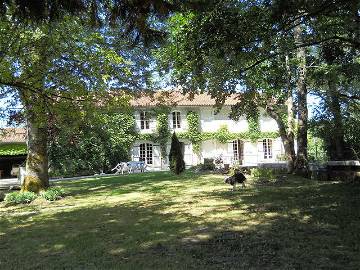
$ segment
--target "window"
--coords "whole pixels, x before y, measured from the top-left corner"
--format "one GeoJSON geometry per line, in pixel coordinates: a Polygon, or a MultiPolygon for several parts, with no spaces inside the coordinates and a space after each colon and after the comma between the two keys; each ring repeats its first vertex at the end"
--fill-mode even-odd
{"type": "Polygon", "coordinates": [[[140,161],[143,161],[147,164],[153,164],[153,145],[149,143],[142,143],[144,144],[140,144],[140,161]]]}
{"type": "Polygon", "coordinates": [[[236,140],[232,142],[233,144],[233,157],[235,161],[239,161],[243,160],[243,141],[240,140],[236,140]]]}
{"type": "Polygon", "coordinates": [[[142,112],[144,111],[140,112],[140,128],[143,129],[149,129],[149,117],[147,112],[142,112]]]}
{"type": "Polygon", "coordinates": [[[264,159],[271,159],[272,157],[272,140],[270,139],[264,139],[263,142],[263,147],[264,159]]]}
{"type": "Polygon", "coordinates": [[[173,123],[173,127],[174,129],[179,128],[181,128],[181,117],[180,112],[172,112],[173,123]]]}

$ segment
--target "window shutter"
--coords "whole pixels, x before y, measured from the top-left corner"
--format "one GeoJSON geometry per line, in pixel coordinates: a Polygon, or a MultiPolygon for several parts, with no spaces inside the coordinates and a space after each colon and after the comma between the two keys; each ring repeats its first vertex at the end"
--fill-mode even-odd
{"type": "Polygon", "coordinates": [[[257,160],[259,161],[263,161],[264,159],[263,143],[263,140],[258,140],[257,143],[257,160]]]}
{"type": "Polygon", "coordinates": [[[227,159],[228,159],[226,163],[232,164],[234,161],[234,156],[233,145],[233,141],[229,141],[228,144],[227,159]]]}
{"type": "Polygon", "coordinates": [[[134,145],[132,149],[132,160],[137,161],[139,161],[140,152],[139,149],[139,145],[134,145]]]}

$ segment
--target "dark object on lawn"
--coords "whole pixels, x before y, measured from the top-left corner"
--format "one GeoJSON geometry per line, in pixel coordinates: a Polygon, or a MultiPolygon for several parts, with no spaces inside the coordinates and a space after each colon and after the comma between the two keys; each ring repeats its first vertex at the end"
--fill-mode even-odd
{"type": "Polygon", "coordinates": [[[241,183],[244,188],[245,186],[245,184],[246,178],[243,173],[239,172],[240,171],[235,171],[233,176],[227,177],[224,180],[224,182],[233,186],[233,190],[237,189],[236,188],[236,185],[237,183],[241,183]]]}
{"type": "Polygon", "coordinates": [[[169,156],[170,170],[176,174],[178,175],[184,171],[185,169],[185,163],[183,159],[183,152],[182,145],[179,141],[177,137],[175,131],[172,136],[171,146],[169,156]]]}

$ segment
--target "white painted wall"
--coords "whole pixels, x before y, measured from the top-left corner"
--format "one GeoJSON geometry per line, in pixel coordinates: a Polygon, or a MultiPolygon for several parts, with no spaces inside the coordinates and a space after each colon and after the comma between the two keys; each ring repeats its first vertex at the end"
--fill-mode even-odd
{"type": "Polygon", "coordinates": [[[174,131],[177,132],[185,132],[188,128],[188,124],[186,119],[187,113],[189,110],[185,108],[181,107],[177,107],[179,108],[174,108],[174,109],[170,111],[168,118],[169,127],[172,133],[174,131]],[[175,111],[180,112],[180,117],[181,119],[180,124],[180,128],[173,128],[173,119],[172,112],[177,112],[175,111]]]}
{"type": "MultiPolygon", "coordinates": [[[[178,107],[173,109],[168,116],[169,127],[171,131],[180,132],[185,132],[188,128],[188,124],[186,118],[188,111],[195,111],[199,113],[200,119],[201,130],[204,132],[215,132],[222,126],[226,125],[231,133],[235,133],[246,132],[248,129],[248,123],[245,117],[241,117],[238,121],[236,121],[229,119],[230,110],[230,106],[223,107],[219,113],[215,114],[215,109],[210,106],[204,106],[195,108],[189,107],[178,107]],[[172,111],[179,111],[181,118],[181,128],[173,129],[172,116],[172,111]]],[[[260,129],[264,132],[274,132],[278,130],[277,124],[275,120],[267,116],[262,112],[259,120],[260,124],[260,129]]],[[[141,130],[140,127],[140,111],[135,111],[136,128],[141,134],[152,133],[156,131],[156,118],[152,117],[150,120],[150,129],[146,130],[147,129],[141,130]]]]}
{"type": "Polygon", "coordinates": [[[274,132],[278,131],[278,127],[277,124],[275,120],[267,116],[264,116],[264,115],[259,119],[260,125],[260,130],[263,132],[274,132]]]}
{"type": "MultiPolygon", "coordinates": [[[[149,129],[141,129],[140,112],[141,111],[135,111],[134,115],[135,119],[136,129],[140,134],[145,134],[154,133],[156,130],[156,121],[155,117],[151,117],[149,120],[149,129]]],[[[145,111],[147,110],[142,110],[145,111]]]]}
{"type": "MultiPolygon", "coordinates": [[[[188,128],[188,124],[186,120],[187,113],[190,111],[197,111],[200,116],[201,132],[216,132],[221,126],[226,125],[230,132],[237,133],[248,131],[248,124],[246,118],[242,117],[239,121],[234,121],[229,119],[230,107],[223,107],[219,113],[215,115],[215,109],[210,106],[203,106],[199,107],[178,107],[173,109],[168,116],[170,130],[177,132],[185,132],[188,128]],[[173,130],[172,115],[172,111],[179,111],[181,116],[181,128],[173,130]]],[[[230,142],[223,144],[213,140],[203,141],[201,144],[201,151],[200,155],[196,155],[193,151],[191,142],[185,140],[181,140],[184,144],[184,159],[187,166],[196,165],[203,162],[204,158],[215,158],[221,155],[225,163],[229,164],[233,164],[233,156],[232,143],[230,142]]],[[[264,162],[275,162],[284,152],[281,140],[282,139],[278,138],[273,140],[273,155],[272,159],[264,159],[262,139],[257,142],[244,141],[244,156],[243,165],[255,165],[264,162]]],[[[155,170],[168,169],[168,164],[167,157],[163,161],[160,156],[160,146],[153,142],[154,155],[153,153],[154,164],[149,166],[149,170],[155,170]]],[[[276,121],[266,115],[262,112],[259,120],[261,131],[266,132],[273,132],[278,130],[276,121]]],[[[137,110],[135,117],[137,130],[142,134],[156,132],[156,120],[154,116],[150,121],[150,130],[140,130],[140,114],[137,110]]],[[[139,156],[138,149],[139,144],[145,141],[137,141],[134,145],[131,155],[133,160],[138,160],[139,156]]],[[[167,149],[168,153],[170,149],[170,142],[169,140],[167,149]]]]}

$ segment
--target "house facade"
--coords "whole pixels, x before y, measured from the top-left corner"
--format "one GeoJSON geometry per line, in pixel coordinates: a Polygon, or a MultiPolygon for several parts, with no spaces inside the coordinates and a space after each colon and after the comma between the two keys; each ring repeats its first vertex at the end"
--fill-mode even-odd
{"type": "Polygon", "coordinates": [[[152,134],[156,134],[158,125],[156,116],[153,112],[158,108],[164,105],[170,109],[166,112],[168,128],[172,134],[174,131],[178,136],[182,146],[186,167],[190,167],[204,162],[204,159],[216,159],[221,158],[224,164],[232,165],[237,164],[249,166],[255,166],[261,163],[271,163],[279,161],[284,154],[283,146],[280,138],[277,133],[278,129],[275,120],[267,116],[263,113],[260,114],[258,126],[260,130],[260,137],[256,138],[249,138],[243,135],[249,134],[249,124],[246,117],[241,117],[238,121],[230,120],[229,115],[231,110],[231,106],[237,103],[237,97],[231,97],[226,100],[224,105],[219,112],[214,108],[215,102],[208,94],[200,94],[196,95],[190,100],[188,95],[183,95],[179,92],[169,92],[161,97],[161,93],[154,97],[142,96],[132,101],[137,130],[140,135],[140,139],[135,142],[131,150],[131,159],[137,161],[145,161],[149,170],[166,170],[169,168],[168,159],[168,155],[171,143],[169,139],[166,145],[166,156],[161,155],[161,145],[156,140],[152,139],[152,134]],[[200,141],[196,147],[193,141],[185,136],[191,126],[188,120],[188,115],[190,112],[196,114],[198,118],[198,131],[203,135],[200,141]],[[226,132],[229,138],[218,139],[221,130],[226,132]]]}
{"type": "Polygon", "coordinates": [[[26,139],[26,130],[23,128],[4,128],[0,130],[0,185],[2,178],[9,178],[16,177],[20,165],[24,164],[26,159],[27,154],[26,139]]]}

